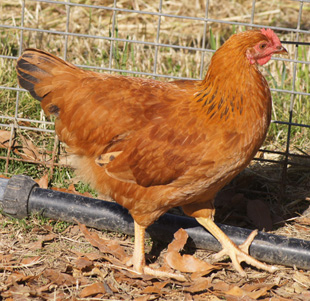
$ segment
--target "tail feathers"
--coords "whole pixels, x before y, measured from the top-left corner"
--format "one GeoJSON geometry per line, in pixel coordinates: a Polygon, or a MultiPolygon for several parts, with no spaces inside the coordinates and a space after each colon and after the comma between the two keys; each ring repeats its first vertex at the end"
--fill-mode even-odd
{"type": "Polygon", "coordinates": [[[19,82],[20,86],[24,88],[29,91],[32,96],[36,99],[40,101],[47,95],[51,92],[52,88],[52,77],[58,75],[67,71],[72,72],[72,69],[78,69],[78,68],[60,59],[53,55],[46,52],[35,49],[26,49],[22,56],[18,59],[16,67],[19,82]]]}
{"type": "MultiPolygon", "coordinates": [[[[45,73],[45,76],[49,76],[49,74],[36,66],[28,62],[24,59],[20,58],[17,63],[17,71],[19,83],[23,88],[29,91],[32,96],[36,99],[40,101],[42,100],[45,95],[44,94],[41,98],[35,91],[35,84],[39,83],[40,81],[39,79],[35,77],[28,73],[24,72],[25,71],[35,74],[41,72],[41,73],[45,73]]],[[[28,58],[30,56],[28,55],[27,55],[28,58]]],[[[22,56],[26,57],[26,55],[22,56]]]]}

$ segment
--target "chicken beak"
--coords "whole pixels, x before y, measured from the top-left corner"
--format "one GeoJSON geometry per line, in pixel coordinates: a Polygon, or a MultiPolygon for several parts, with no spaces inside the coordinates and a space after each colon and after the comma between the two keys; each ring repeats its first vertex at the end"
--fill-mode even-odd
{"type": "Polygon", "coordinates": [[[278,46],[275,52],[277,54],[288,54],[288,51],[285,49],[287,48],[285,48],[281,45],[282,46],[278,46]]]}

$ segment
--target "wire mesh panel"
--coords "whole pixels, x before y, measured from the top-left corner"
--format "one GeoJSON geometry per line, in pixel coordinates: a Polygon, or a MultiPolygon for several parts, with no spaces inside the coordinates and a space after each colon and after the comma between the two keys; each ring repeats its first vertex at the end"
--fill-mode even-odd
{"type": "Polygon", "coordinates": [[[125,0],[79,1],[27,0],[21,1],[1,0],[0,37],[0,60],[1,64],[0,89],[0,150],[1,172],[8,176],[21,172],[30,174],[38,172],[37,163],[53,168],[54,165],[67,165],[68,161],[54,134],[53,120],[46,118],[40,109],[40,105],[23,89],[18,86],[15,68],[16,60],[25,48],[38,48],[52,53],[80,67],[102,72],[120,73],[125,75],[153,77],[159,80],[185,79],[189,80],[202,79],[205,75],[212,53],[233,33],[253,28],[271,28],[279,35],[282,42],[289,49],[289,56],[285,58],[274,57],[269,65],[260,68],[271,87],[274,105],[271,127],[265,143],[253,163],[253,171],[269,182],[277,183],[282,194],[289,185],[308,186],[309,170],[310,84],[309,66],[310,62],[310,1],[255,1],[229,2],[224,6],[218,1],[169,1],[161,0],[129,1],[125,0]]]}

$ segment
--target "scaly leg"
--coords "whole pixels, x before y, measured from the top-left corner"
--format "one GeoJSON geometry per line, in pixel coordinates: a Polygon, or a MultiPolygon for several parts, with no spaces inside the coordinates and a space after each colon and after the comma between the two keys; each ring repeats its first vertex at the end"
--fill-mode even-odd
{"type": "Polygon", "coordinates": [[[268,265],[257,260],[252,257],[248,254],[248,249],[257,233],[257,230],[252,232],[244,243],[238,247],[235,243],[231,241],[227,235],[215,224],[211,218],[200,218],[195,219],[204,227],[222,244],[223,250],[214,256],[217,258],[217,259],[227,254],[231,259],[234,267],[242,276],[246,276],[246,274],[239,263],[243,262],[243,261],[259,269],[263,269],[271,273],[278,269],[276,267],[268,265]]]}
{"type": "Polygon", "coordinates": [[[145,265],[145,249],[144,245],[145,231],[145,227],[142,226],[135,222],[134,221],[135,229],[135,237],[134,250],[133,255],[127,263],[127,267],[133,265],[134,270],[138,273],[141,274],[145,273],[143,274],[154,276],[160,278],[164,277],[165,278],[173,278],[180,281],[185,281],[186,279],[183,275],[172,273],[156,270],[153,269],[145,265]]]}
{"type": "Polygon", "coordinates": [[[145,227],[141,226],[137,223],[134,221],[135,236],[134,249],[133,255],[127,263],[128,266],[133,266],[134,270],[138,273],[142,274],[145,266],[145,248],[144,244],[145,232],[145,227]]]}

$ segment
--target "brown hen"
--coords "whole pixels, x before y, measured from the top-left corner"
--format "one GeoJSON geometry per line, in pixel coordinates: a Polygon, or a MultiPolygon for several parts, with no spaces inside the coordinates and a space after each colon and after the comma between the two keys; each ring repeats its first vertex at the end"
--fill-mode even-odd
{"type": "Polygon", "coordinates": [[[145,229],[172,207],[181,206],[186,214],[193,217],[217,238],[224,248],[218,255],[229,255],[235,268],[243,275],[246,275],[239,263],[244,261],[258,268],[273,272],[275,268],[260,262],[248,255],[248,248],[257,232],[252,234],[242,246],[236,246],[213,222],[214,211],[213,200],[219,190],[246,167],[264,141],[271,117],[271,97],[268,84],[256,65],[268,63],[273,53],[286,53],[275,33],[268,28],[235,34],[214,53],[204,81],[184,81],[162,82],[151,79],[102,74],[80,69],[48,53],[34,49],[27,49],[17,61],[17,72],[20,85],[29,91],[34,98],[40,101],[45,113],[56,115],[56,133],[76,157],[76,166],[80,175],[100,192],[110,197],[129,210],[135,222],[135,244],[133,256],[130,262],[138,273],[160,274],[145,265],[144,248],[144,237],[145,229]]]}

